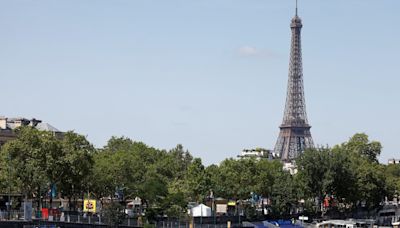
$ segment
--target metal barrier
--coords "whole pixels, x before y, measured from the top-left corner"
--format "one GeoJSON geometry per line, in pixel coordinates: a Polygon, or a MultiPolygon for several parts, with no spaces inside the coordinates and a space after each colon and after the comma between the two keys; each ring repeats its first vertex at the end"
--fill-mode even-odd
{"type": "MultiPolygon", "coordinates": [[[[160,221],[155,224],[154,225],[158,228],[191,228],[189,227],[198,228],[224,228],[228,227],[228,222],[224,223],[215,223],[217,224],[209,223],[192,223],[192,227],[191,224],[191,223],[187,221],[160,221]]],[[[237,223],[230,223],[230,227],[232,228],[243,227],[237,223]]]]}
{"type": "MultiPolygon", "coordinates": [[[[97,224],[101,225],[103,224],[107,224],[107,223],[106,219],[102,217],[98,214],[93,215],[91,214],[79,213],[81,214],[72,214],[74,215],[65,214],[61,216],[59,216],[51,217],[50,215],[48,219],[43,219],[41,220],[52,222],[60,222],[71,223],[92,224],[97,224]]],[[[133,218],[126,218],[122,221],[121,225],[129,227],[136,227],[137,225],[137,219],[133,218]]]]}
{"type": "MultiPolygon", "coordinates": [[[[57,228],[51,223],[58,224],[64,224],[70,226],[82,224],[87,227],[107,226],[108,222],[106,219],[97,214],[88,214],[80,212],[61,212],[63,213],[53,216],[50,215],[47,219],[41,218],[36,218],[29,224],[41,224],[39,225],[27,225],[23,228],[57,228]]],[[[158,228],[190,228],[192,223],[194,228],[220,228],[227,227],[229,222],[231,227],[241,227],[239,217],[205,217],[203,218],[180,218],[182,219],[174,218],[166,218],[157,221],[154,225],[158,228]]],[[[9,221],[22,222],[24,219],[24,213],[20,211],[0,211],[0,221],[9,221]]],[[[125,217],[119,227],[139,227],[143,226],[143,221],[139,224],[137,218],[133,218],[125,217]]],[[[65,227],[67,226],[61,225],[65,227]]]]}
{"type": "MultiPolygon", "coordinates": [[[[49,222],[75,223],[82,224],[105,225],[109,222],[105,219],[99,214],[90,214],[74,212],[68,213],[70,212],[64,212],[55,216],[50,215],[46,218],[38,218],[32,217],[30,220],[49,222]]],[[[0,221],[23,221],[25,220],[23,211],[0,211],[0,221]]],[[[122,222],[121,225],[127,227],[138,227],[138,222],[136,218],[126,217],[122,222]]],[[[43,226],[39,226],[40,228],[43,226]]]]}
{"type": "Polygon", "coordinates": [[[24,218],[24,212],[22,211],[13,210],[11,211],[0,211],[0,220],[23,220],[24,218]]]}

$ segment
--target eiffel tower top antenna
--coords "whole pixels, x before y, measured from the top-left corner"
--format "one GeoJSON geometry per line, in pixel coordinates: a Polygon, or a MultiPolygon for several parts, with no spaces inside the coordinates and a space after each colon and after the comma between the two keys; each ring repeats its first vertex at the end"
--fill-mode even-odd
{"type": "Polygon", "coordinates": [[[298,16],[298,0],[296,0],[296,16],[298,16]]]}

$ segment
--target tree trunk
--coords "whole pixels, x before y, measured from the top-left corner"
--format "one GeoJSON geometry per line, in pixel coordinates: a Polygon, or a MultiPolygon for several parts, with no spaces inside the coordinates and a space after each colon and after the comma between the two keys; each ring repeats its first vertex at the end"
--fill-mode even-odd
{"type": "Polygon", "coordinates": [[[38,206],[37,204],[38,207],[39,212],[42,208],[42,204],[41,191],[40,186],[39,185],[37,194],[38,206]]]}

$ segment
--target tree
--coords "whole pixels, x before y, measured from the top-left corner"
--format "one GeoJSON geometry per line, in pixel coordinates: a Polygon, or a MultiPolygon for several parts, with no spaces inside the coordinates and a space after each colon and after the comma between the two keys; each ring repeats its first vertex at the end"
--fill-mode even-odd
{"type": "Polygon", "coordinates": [[[90,179],[90,187],[91,191],[95,194],[98,199],[108,196],[113,196],[115,192],[115,187],[116,185],[114,176],[116,171],[118,167],[115,161],[115,154],[109,152],[101,151],[97,151],[93,157],[94,163],[92,171],[92,176],[90,179]]]}
{"type": "Polygon", "coordinates": [[[386,166],[385,165],[384,169],[386,180],[386,184],[388,193],[388,197],[390,198],[399,196],[400,186],[400,165],[398,164],[390,164],[386,166]]]}
{"type": "Polygon", "coordinates": [[[41,196],[46,193],[51,183],[56,183],[59,179],[57,172],[53,172],[57,169],[56,163],[61,152],[61,146],[59,142],[51,132],[44,131],[40,131],[30,126],[24,126],[15,130],[17,137],[16,139],[8,142],[1,148],[1,158],[7,158],[11,166],[13,178],[15,179],[20,190],[25,196],[25,198],[32,197],[37,198],[39,207],[41,196]]]}
{"type": "Polygon", "coordinates": [[[354,206],[363,206],[369,210],[378,207],[380,203],[387,194],[386,180],[383,167],[378,162],[378,157],[380,154],[382,146],[378,141],[369,141],[368,136],[363,133],[358,133],[351,137],[349,141],[333,148],[336,150],[349,155],[351,166],[351,168],[355,173],[354,183],[356,184],[353,196],[354,206]]]}
{"type": "Polygon", "coordinates": [[[300,155],[296,161],[298,168],[298,175],[299,180],[303,183],[304,190],[304,196],[311,198],[318,197],[318,201],[320,202],[324,196],[326,188],[326,182],[330,182],[326,175],[328,173],[330,157],[329,156],[330,150],[325,148],[319,149],[307,149],[304,153],[300,155]]]}
{"type": "Polygon", "coordinates": [[[343,149],[344,149],[350,153],[362,156],[372,162],[378,163],[378,156],[380,155],[382,147],[380,142],[374,141],[370,142],[367,135],[363,133],[357,133],[350,138],[350,140],[342,145],[343,149]]]}
{"type": "Polygon", "coordinates": [[[279,178],[282,172],[283,166],[282,168],[282,163],[276,160],[272,161],[264,160],[266,159],[261,159],[258,163],[257,161],[256,168],[257,172],[255,173],[256,179],[256,185],[255,192],[264,197],[270,198],[273,191],[273,187],[275,183],[279,178]]]}
{"type": "MultiPolygon", "coordinates": [[[[151,220],[159,216],[178,217],[184,213],[188,201],[202,202],[212,191],[215,197],[221,197],[238,201],[256,199],[255,195],[267,198],[272,202],[270,209],[274,215],[281,217],[289,215],[300,199],[305,199],[305,207],[312,212],[314,205],[320,205],[325,196],[334,196],[336,204],[343,212],[348,209],[353,210],[361,207],[370,210],[378,207],[384,196],[397,196],[400,186],[400,165],[385,166],[376,162],[381,150],[380,142],[370,141],[366,134],[356,134],[346,142],[331,148],[308,149],[296,161],[299,173],[292,175],[283,170],[282,162],[250,158],[238,159],[226,159],[219,165],[204,166],[199,158],[193,159],[189,152],[179,145],[169,151],[157,149],[124,137],[112,137],[104,148],[96,150],[85,137],[73,132],[67,132],[61,139],[56,137],[50,132],[40,131],[31,127],[21,127],[16,130],[17,139],[6,143],[0,150],[0,190],[12,185],[14,191],[21,192],[27,197],[39,199],[45,195],[50,186],[55,185],[61,194],[69,199],[79,197],[89,190],[98,199],[109,196],[114,202],[118,192],[118,200],[124,201],[139,196],[147,206],[146,217],[151,220]]],[[[109,212],[118,219],[119,208],[110,206],[109,212]]],[[[253,207],[245,207],[249,213],[255,212],[253,207]]]]}
{"type": "Polygon", "coordinates": [[[278,174],[272,188],[271,196],[272,202],[272,213],[276,216],[280,218],[291,214],[293,208],[297,205],[298,197],[293,176],[291,176],[289,172],[283,171],[278,174]]]}
{"type": "Polygon", "coordinates": [[[164,181],[168,183],[168,188],[170,192],[175,193],[184,191],[183,187],[183,183],[187,170],[191,163],[193,159],[189,152],[184,150],[182,145],[178,144],[176,147],[167,152],[163,151],[160,155],[158,160],[153,166],[158,174],[164,179],[164,181]]]}
{"type": "Polygon", "coordinates": [[[9,192],[13,193],[16,192],[21,192],[21,182],[20,180],[16,178],[15,170],[12,165],[12,162],[10,154],[3,149],[0,152],[0,192],[4,193],[9,192]]]}
{"type": "MultiPolygon", "coordinates": [[[[15,140],[7,142],[2,149],[1,156],[8,159],[2,161],[9,161],[11,168],[14,181],[13,185],[18,186],[20,191],[28,198],[34,197],[37,198],[39,208],[41,203],[40,198],[47,197],[48,190],[54,186],[64,195],[70,198],[80,194],[87,190],[87,179],[90,175],[93,162],[91,157],[94,150],[93,146],[87,141],[85,137],[72,132],[65,133],[61,139],[57,138],[52,132],[38,130],[30,126],[24,126],[14,130],[17,136],[15,140]]],[[[50,203],[52,198],[50,195],[50,203]]]]}
{"type": "Polygon", "coordinates": [[[163,153],[140,142],[135,142],[129,139],[121,137],[112,137],[104,148],[98,151],[94,156],[93,176],[91,179],[91,188],[95,193],[98,198],[106,196],[114,196],[114,193],[118,190],[123,193],[124,197],[126,198],[138,196],[145,181],[145,177],[148,170],[153,169],[156,162],[163,157],[163,153]]]}
{"type": "Polygon", "coordinates": [[[238,160],[231,159],[227,159],[222,162],[221,163],[218,169],[217,176],[211,177],[215,183],[214,187],[216,195],[231,199],[249,199],[251,192],[256,192],[257,188],[257,160],[253,158],[246,158],[238,160]]]}
{"type": "MultiPolygon", "coordinates": [[[[170,216],[177,215],[186,207],[186,200],[183,204],[182,199],[186,189],[186,178],[189,168],[192,164],[192,155],[180,145],[169,151],[152,148],[141,142],[135,142],[127,138],[119,137],[112,137],[104,148],[98,151],[94,156],[94,161],[93,174],[91,180],[91,187],[98,198],[109,196],[113,197],[116,191],[122,192],[124,200],[136,197],[140,197],[147,207],[147,218],[151,220],[157,216],[166,214],[170,216]]],[[[199,166],[202,166],[200,160],[199,166]]],[[[194,172],[191,173],[196,176],[194,172]]]]}
{"type": "Polygon", "coordinates": [[[94,163],[93,172],[91,180],[91,188],[98,198],[109,196],[113,197],[116,191],[120,189],[125,197],[134,197],[138,195],[140,187],[144,180],[144,176],[147,170],[138,153],[132,149],[127,151],[123,150],[113,151],[104,150],[100,151],[94,155],[94,163]]]}
{"type": "Polygon", "coordinates": [[[185,191],[189,199],[194,200],[198,202],[200,202],[205,198],[209,191],[211,186],[210,185],[210,179],[205,170],[205,168],[203,164],[202,163],[201,159],[197,158],[189,165],[185,178],[185,191]]]}
{"type": "Polygon", "coordinates": [[[220,189],[221,187],[220,183],[219,185],[220,175],[221,177],[219,166],[214,164],[207,166],[205,170],[206,174],[209,178],[210,189],[213,193],[213,197],[223,196],[221,194],[222,190],[220,189]]]}
{"type": "Polygon", "coordinates": [[[85,192],[90,191],[90,186],[89,181],[92,176],[93,160],[93,154],[95,153],[95,149],[85,137],[71,131],[65,133],[61,141],[61,147],[62,149],[56,160],[52,161],[56,175],[57,175],[55,183],[59,183],[59,189],[62,194],[68,197],[71,204],[71,199],[79,197],[85,192]]]}
{"type": "Polygon", "coordinates": [[[106,150],[110,152],[127,151],[131,150],[132,146],[133,146],[133,142],[131,139],[124,137],[118,137],[112,136],[108,141],[106,147],[105,145],[104,150],[106,150]]]}
{"type": "Polygon", "coordinates": [[[187,202],[185,197],[183,193],[182,192],[178,192],[176,193],[168,193],[164,200],[163,199],[162,206],[163,210],[168,217],[173,217],[178,218],[184,214],[187,207],[187,202]]]}
{"type": "Polygon", "coordinates": [[[357,163],[357,196],[358,202],[360,202],[362,207],[364,207],[369,210],[379,207],[380,201],[381,203],[386,195],[387,197],[387,190],[383,167],[381,165],[374,162],[371,163],[369,159],[359,159],[357,163]]]}
{"type": "Polygon", "coordinates": [[[324,178],[324,192],[330,195],[334,196],[338,203],[343,203],[347,205],[355,204],[353,203],[356,202],[357,188],[357,174],[353,164],[352,156],[346,152],[336,147],[329,152],[328,168],[324,178]]]}
{"type": "Polygon", "coordinates": [[[326,196],[333,196],[336,202],[343,206],[343,210],[349,208],[353,209],[359,206],[363,206],[368,209],[376,208],[387,193],[386,182],[382,166],[378,164],[377,157],[380,153],[381,147],[380,143],[375,141],[370,142],[367,135],[363,134],[355,134],[349,141],[344,143],[333,148],[312,149],[305,152],[298,158],[297,163],[299,169],[298,178],[304,184],[305,196],[310,198],[314,197],[318,197],[320,202],[326,196]]]}

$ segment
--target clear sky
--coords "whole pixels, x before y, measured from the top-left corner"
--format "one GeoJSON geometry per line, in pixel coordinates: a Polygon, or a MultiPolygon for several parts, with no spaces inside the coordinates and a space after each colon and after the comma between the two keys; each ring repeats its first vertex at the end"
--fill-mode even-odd
{"type": "MultiPolygon", "coordinates": [[[[158,148],[169,149],[181,142],[195,157],[201,157],[205,164],[217,163],[228,157],[235,157],[245,148],[263,147],[273,149],[283,115],[287,83],[290,37],[290,21],[294,13],[294,0],[20,0],[0,0],[0,94],[2,98],[0,116],[38,118],[64,131],[73,130],[84,135],[99,148],[112,136],[125,136],[158,148]]],[[[385,162],[392,157],[400,158],[400,70],[400,0],[299,0],[299,13],[304,25],[302,32],[304,77],[308,117],[315,143],[319,145],[334,145],[345,141],[356,132],[365,132],[373,139],[382,142],[384,148],[380,161],[385,162]]]]}

